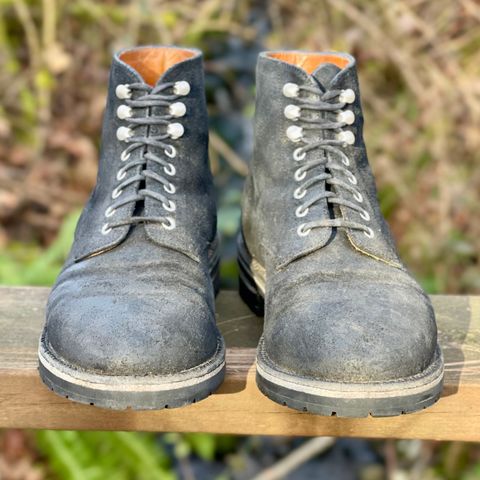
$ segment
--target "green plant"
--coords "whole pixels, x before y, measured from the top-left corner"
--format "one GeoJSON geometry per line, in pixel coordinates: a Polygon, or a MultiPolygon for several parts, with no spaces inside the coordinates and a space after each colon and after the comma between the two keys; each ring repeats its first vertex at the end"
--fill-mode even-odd
{"type": "Polygon", "coordinates": [[[11,285],[43,285],[47,286],[52,285],[56,278],[67,255],[71,245],[76,224],[79,216],[79,212],[75,212],[68,215],[61,227],[58,235],[55,241],[45,250],[34,244],[24,244],[17,242],[12,242],[7,248],[0,252],[0,284],[11,285]]]}
{"type": "Polygon", "coordinates": [[[126,480],[134,478],[140,480],[172,480],[177,477],[170,469],[170,460],[164,448],[153,434],[118,432],[88,432],[66,431],[46,431],[37,432],[38,446],[41,452],[45,456],[52,471],[59,478],[67,480],[126,480]]]}

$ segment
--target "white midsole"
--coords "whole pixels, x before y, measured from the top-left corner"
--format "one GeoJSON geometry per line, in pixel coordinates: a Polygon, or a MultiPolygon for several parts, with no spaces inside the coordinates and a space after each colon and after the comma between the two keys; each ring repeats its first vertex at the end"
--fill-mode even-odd
{"type": "Polygon", "coordinates": [[[78,378],[67,374],[55,366],[45,355],[41,348],[39,351],[39,360],[46,369],[58,378],[68,383],[74,384],[82,387],[96,390],[126,392],[145,392],[170,391],[196,385],[202,383],[218,375],[225,366],[225,360],[213,370],[201,376],[185,380],[165,381],[165,377],[158,376],[149,378],[154,381],[158,378],[159,383],[145,384],[125,384],[126,377],[109,377],[110,383],[101,383],[78,378]]]}
{"type": "Polygon", "coordinates": [[[338,383],[338,388],[330,387],[310,386],[283,379],[271,374],[257,362],[256,366],[258,374],[268,381],[282,387],[292,390],[321,397],[329,397],[350,399],[361,398],[381,398],[394,396],[397,397],[405,397],[430,391],[444,379],[441,373],[428,383],[422,385],[410,386],[403,384],[400,381],[397,389],[385,389],[384,385],[364,384],[366,385],[359,384],[357,391],[352,384],[344,384],[346,388],[342,389],[342,384],[338,383]]]}

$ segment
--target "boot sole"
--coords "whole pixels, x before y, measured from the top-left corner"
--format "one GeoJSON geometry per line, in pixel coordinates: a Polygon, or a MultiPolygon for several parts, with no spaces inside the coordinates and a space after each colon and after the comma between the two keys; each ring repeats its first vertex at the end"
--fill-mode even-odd
{"type": "MultiPolygon", "coordinates": [[[[298,410],[325,416],[352,417],[357,418],[371,416],[379,417],[396,416],[421,410],[435,403],[440,397],[443,387],[443,377],[444,367],[442,353],[438,344],[431,364],[422,372],[410,377],[390,381],[370,383],[354,383],[330,382],[307,378],[280,371],[268,358],[265,351],[262,337],[258,345],[256,367],[256,383],[261,392],[276,403],[298,410]]],[[[250,257],[242,238],[239,238],[239,254],[238,261],[240,269],[239,290],[240,296],[255,314],[262,315],[264,310],[264,273],[262,277],[262,267],[250,257]]]]}
{"type": "Polygon", "coordinates": [[[121,410],[129,409],[136,410],[148,410],[180,407],[197,402],[207,397],[217,389],[223,381],[225,373],[225,348],[223,339],[219,338],[217,349],[214,356],[202,364],[191,369],[174,374],[162,376],[155,375],[141,376],[115,376],[103,375],[75,369],[60,360],[50,352],[42,335],[39,347],[39,370],[40,376],[45,385],[57,394],[71,400],[81,403],[108,409],[121,410]]]}

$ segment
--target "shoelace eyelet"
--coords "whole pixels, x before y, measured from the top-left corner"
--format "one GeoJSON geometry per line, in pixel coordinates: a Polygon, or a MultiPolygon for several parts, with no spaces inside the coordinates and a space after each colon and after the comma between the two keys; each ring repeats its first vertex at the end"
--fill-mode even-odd
{"type": "Polygon", "coordinates": [[[130,107],[126,105],[120,105],[117,109],[116,114],[119,119],[124,120],[132,117],[133,112],[131,107],[130,107]]]}
{"type": "Polygon", "coordinates": [[[356,97],[355,92],[351,89],[345,89],[344,91],[343,89],[339,96],[339,101],[342,103],[350,104],[354,102],[356,97]]]}
{"type": "Polygon", "coordinates": [[[110,207],[108,207],[105,211],[105,216],[108,218],[115,214],[116,210],[114,208],[110,207]]]}
{"type": "Polygon", "coordinates": [[[117,198],[122,194],[123,190],[117,187],[113,190],[111,195],[112,199],[116,199],[117,198]]]}
{"type": "Polygon", "coordinates": [[[117,181],[119,181],[123,180],[126,176],[126,171],[122,169],[119,169],[116,176],[117,181]]]}
{"type": "Polygon", "coordinates": [[[307,192],[306,190],[300,187],[296,189],[293,194],[293,197],[298,200],[302,199],[306,194],[307,192]]]}
{"type": "Polygon", "coordinates": [[[297,234],[302,237],[306,236],[311,232],[311,228],[305,229],[306,224],[301,224],[297,229],[297,234]]]}
{"type": "Polygon", "coordinates": [[[307,208],[303,209],[302,206],[300,206],[296,209],[295,214],[297,218],[301,218],[307,215],[309,211],[309,208],[307,208]]]}
{"type": "Polygon", "coordinates": [[[344,123],[347,125],[351,125],[354,123],[355,119],[355,115],[353,111],[349,110],[344,110],[346,111],[340,111],[337,115],[337,121],[340,123],[344,123]]]}
{"type": "Polygon", "coordinates": [[[166,219],[168,223],[162,222],[161,224],[164,228],[168,230],[172,230],[174,229],[176,225],[175,220],[171,217],[166,217],[166,219]]]}
{"type": "Polygon", "coordinates": [[[374,231],[369,227],[367,227],[368,230],[367,231],[363,231],[364,234],[369,238],[373,238],[374,236],[374,231]]]}
{"type": "Polygon", "coordinates": [[[116,211],[115,209],[110,206],[105,210],[104,215],[104,216],[108,218],[114,215],[116,211]]]}
{"type": "Polygon", "coordinates": [[[365,220],[366,221],[370,221],[370,217],[371,218],[369,214],[365,209],[364,211],[360,213],[361,218],[365,220]]]}
{"type": "Polygon", "coordinates": [[[176,190],[175,186],[171,183],[168,184],[170,185],[163,185],[164,190],[168,193],[172,194],[176,192],[176,190]]]}
{"type": "Polygon", "coordinates": [[[358,183],[358,182],[357,178],[353,174],[349,172],[350,173],[348,177],[349,182],[354,185],[357,185],[358,183]]]}
{"type": "Polygon", "coordinates": [[[112,230],[111,226],[110,228],[108,223],[105,223],[102,228],[101,231],[102,234],[105,235],[106,235],[112,231],[112,230]]]}
{"type": "Polygon", "coordinates": [[[282,89],[283,95],[288,98],[294,98],[298,97],[299,91],[299,87],[297,84],[289,82],[289,83],[284,84],[283,88],[282,89]]]}
{"type": "Polygon", "coordinates": [[[303,128],[299,126],[293,125],[292,125],[287,128],[286,133],[287,137],[293,142],[298,142],[302,140],[303,136],[303,128]]]}
{"type": "Polygon", "coordinates": [[[363,203],[363,197],[361,193],[357,191],[358,192],[354,192],[353,195],[355,199],[356,200],[358,201],[356,202],[363,203]]]}
{"type": "Polygon", "coordinates": [[[126,150],[124,150],[121,154],[121,161],[123,162],[127,161],[130,157],[130,152],[129,152],[126,150]]]}
{"type": "Polygon", "coordinates": [[[134,134],[133,130],[127,127],[123,126],[122,126],[118,128],[116,132],[116,136],[119,141],[128,141],[128,139],[132,137],[134,134]]]}
{"type": "Polygon", "coordinates": [[[183,117],[186,113],[186,107],[184,103],[182,102],[175,102],[169,106],[169,114],[176,118],[183,117]]]}
{"type": "Polygon", "coordinates": [[[131,98],[131,91],[129,85],[125,84],[120,84],[116,87],[115,91],[117,98],[122,99],[127,99],[131,98]]]}
{"type": "Polygon", "coordinates": [[[355,136],[352,131],[347,130],[343,130],[336,135],[336,139],[346,145],[353,145],[355,142],[355,136]]]}
{"type": "Polygon", "coordinates": [[[176,174],[176,170],[175,166],[171,163],[168,163],[168,165],[164,166],[163,169],[166,174],[170,176],[174,176],[176,174]]]}
{"type": "Polygon", "coordinates": [[[290,104],[285,107],[284,111],[284,115],[287,119],[295,121],[300,117],[301,111],[300,107],[296,105],[292,105],[290,104]]]}
{"type": "Polygon", "coordinates": [[[191,89],[190,84],[186,81],[179,81],[175,83],[173,88],[175,95],[185,96],[189,94],[191,89]]]}
{"type": "Polygon", "coordinates": [[[170,144],[168,148],[164,150],[164,153],[170,158],[175,158],[177,154],[177,151],[175,147],[171,145],[170,144]]]}
{"type": "Polygon", "coordinates": [[[294,160],[297,161],[302,161],[306,156],[306,152],[301,149],[303,148],[298,148],[294,151],[293,156],[294,160]]]}
{"type": "Polygon", "coordinates": [[[182,124],[178,123],[172,123],[167,126],[167,134],[173,139],[177,139],[183,136],[184,132],[184,128],[182,124]]]}
{"type": "Polygon", "coordinates": [[[168,204],[163,203],[162,205],[165,210],[170,212],[174,212],[176,209],[176,204],[172,201],[170,199],[168,204]]]}
{"type": "Polygon", "coordinates": [[[302,181],[306,176],[307,172],[306,171],[302,171],[300,168],[295,171],[294,177],[297,182],[300,181],[302,181]]]}

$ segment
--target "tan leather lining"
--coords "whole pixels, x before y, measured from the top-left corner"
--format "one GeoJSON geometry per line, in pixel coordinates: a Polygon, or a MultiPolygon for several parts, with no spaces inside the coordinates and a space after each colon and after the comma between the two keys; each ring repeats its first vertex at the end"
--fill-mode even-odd
{"type": "Polygon", "coordinates": [[[332,54],[318,54],[294,52],[275,52],[273,53],[269,53],[268,56],[294,65],[304,70],[311,75],[322,63],[331,63],[343,69],[348,63],[348,59],[332,54]]]}
{"type": "Polygon", "coordinates": [[[119,58],[136,70],[147,84],[154,86],[162,74],[172,66],[178,63],[194,56],[193,52],[181,49],[157,47],[153,48],[144,48],[126,51],[119,58]]]}

